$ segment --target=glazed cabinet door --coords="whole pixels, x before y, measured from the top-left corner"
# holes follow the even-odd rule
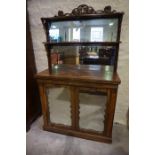
[[[70,110],[71,112],[70,106],[71,108],[70,99],[70,89],[68,87],[62,86],[56,86],[47,88],[46,87],[47,104],[48,104],[50,120],[51,123],[62,124],[69,126],[71,126],[71,117]]]
[[[90,88],[81,88],[78,90],[79,102],[79,129],[83,131],[94,132],[102,134],[104,131],[104,121],[105,113],[107,102],[107,95],[106,90],[98,90]]]
[[[69,87],[60,85],[46,85],[43,87],[40,86],[40,91],[42,98],[42,106],[44,117],[44,126],[51,126],[60,125],[68,127],[70,127],[72,126],[71,115],[71,92]]]

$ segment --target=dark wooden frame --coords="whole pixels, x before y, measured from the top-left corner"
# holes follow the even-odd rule
[[[117,66],[119,50],[120,39],[121,25],[124,12],[116,12],[115,10],[111,10],[111,6],[107,6],[102,10],[95,11],[92,7],[85,5],[81,5],[77,8],[73,9],[71,13],[63,13],[63,11],[58,11],[58,16],[50,18],[41,18],[44,28],[46,36],[47,41],[44,43],[47,54],[48,62],[48,73],[47,71],[39,73],[36,76],[39,87],[41,99],[43,116],[44,122],[43,129],[49,131],[60,133],[83,138],[93,140],[110,143],[112,142],[112,131],[115,108],[117,96],[118,85],[120,84],[120,80],[117,71]],[[71,75],[67,78],[59,76],[54,75],[52,72],[51,61],[50,57],[51,53],[50,49],[54,46],[70,46],[73,45],[102,45],[107,46],[111,45],[116,47],[116,59],[114,67],[114,74],[112,80],[108,81],[104,80],[105,79],[99,81],[96,79],[91,80],[88,78],[83,79],[79,75],[79,78],[75,78]],[[102,19],[104,18],[117,18],[118,22],[117,41],[115,42],[66,42],[54,43],[49,41],[48,36],[48,30],[47,23],[53,21],[61,21],[78,20],[85,19],[83,20],[94,19]],[[104,132],[100,133],[91,130],[79,129],[79,114],[80,110],[79,103],[79,90],[83,90],[83,89],[96,91],[103,92],[107,93],[107,101],[105,114],[104,125]],[[72,126],[70,127],[60,124],[50,123],[48,104],[46,95],[46,91],[47,87],[51,87],[55,85],[64,86],[68,86],[70,90],[71,102],[71,118]]]

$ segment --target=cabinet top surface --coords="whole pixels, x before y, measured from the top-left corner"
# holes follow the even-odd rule
[[[113,71],[113,66],[92,65],[66,65],[62,64],[64,65],[57,65],[53,66],[52,73],[50,74],[48,70],[45,70],[37,74],[36,77],[38,79],[67,79],[71,81],[74,80],[85,81],[89,82],[104,83],[118,84],[120,83],[120,79],[117,73]]]

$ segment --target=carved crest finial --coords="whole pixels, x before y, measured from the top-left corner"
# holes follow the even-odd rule
[[[95,13],[95,11],[92,7],[85,5],[87,4],[83,4],[81,5],[76,8],[72,10],[72,15],[78,15],[91,14]]]
[[[77,16],[81,15],[94,14],[103,14],[114,13],[117,11],[113,10],[112,10],[111,6],[107,6],[103,9],[105,10],[100,10],[94,11],[96,10],[92,7],[85,4],[81,4],[83,5],[79,5],[77,8],[73,9],[71,13],[63,13],[63,11],[61,10],[58,11],[58,16]]]
[[[59,10],[58,12],[58,16],[63,16],[64,15],[63,11]]]
[[[107,13],[111,12],[111,6],[107,6],[104,8],[104,12]]]

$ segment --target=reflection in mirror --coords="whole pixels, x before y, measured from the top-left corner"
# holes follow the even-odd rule
[[[118,19],[96,19],[92,20],[92,19],[90,20],[71,21],[59,21],[50,23],[49,30],[49,37],[51,42],[74,42],[72,41],[79,42],[93,42],[97,41],[102,42],[115,42],[117,39],[118,21]]]
[[[91,30],[91,42],[98,41],[103,41],[103,27],[92,27]]]
[[[49,35],[50,35],[52,40],[58,40],[59,36],[59,29],[50,29],[49,31]]]
[[[107,98],[105,95],[105,94],[97,92],[94,93],[90,92],[83,92],[81,91],[79,95],[80,114],[79,127],[82,129],[87,129],[94,130],[100,132],[104,131],[104,117],[106,104]]]
[[[73,28],[73,41],[80,41],[80,28]]]
[[[49,109],[50,119],[51,123],[62,124],[66,125],[71,126],[71,117],[70,110],[71,112],[70,107],[70,96],[69,92],[70,93],[68,88],[62,87],[54,87],[52,88],[48,88],[46,91],[48,103]]]
[[[100,65],[112,65],[112,67],[115,63],[116,57],[116,47],[114,46],[54,46],[51,51],[51,59],[52,64],[86,64],[91,65],[89,64]]]

